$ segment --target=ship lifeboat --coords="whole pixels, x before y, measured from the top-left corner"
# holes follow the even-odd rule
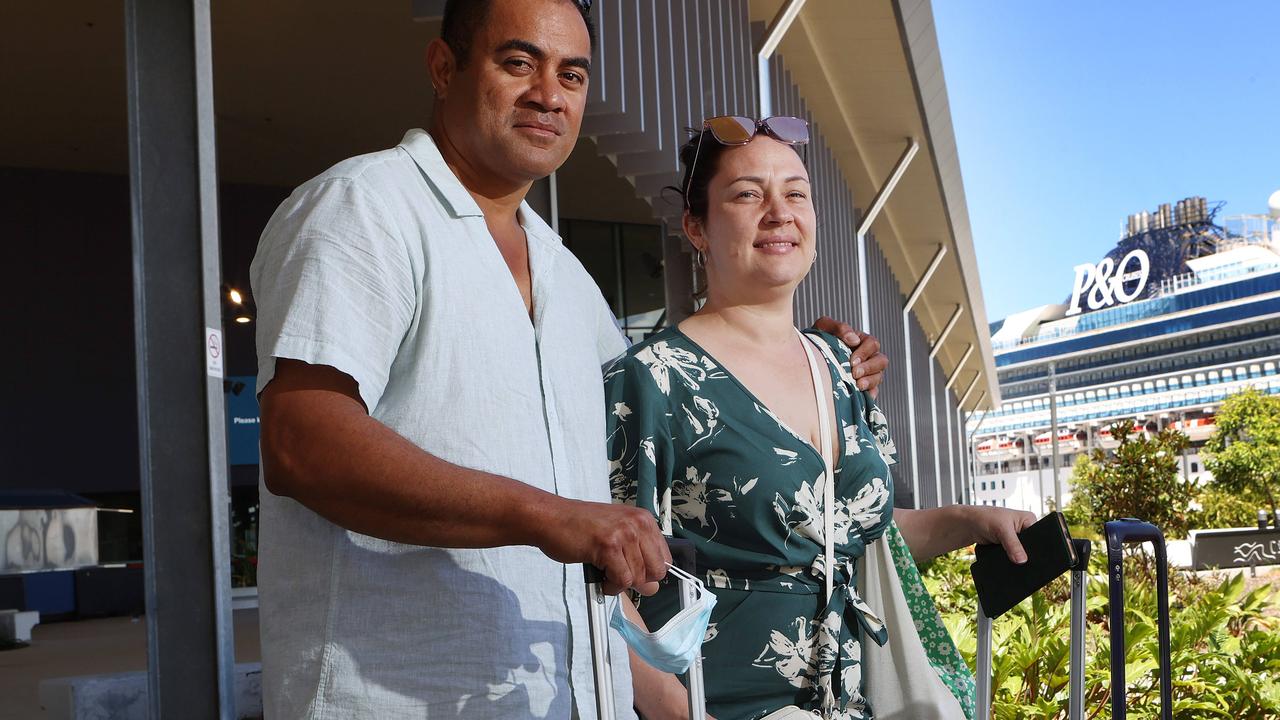
[[[979,459],[985,462],[997,462],[1012,459],[1020,456],[1022,451],[1012,439],[1005,437],[989,438],[976,446],[975,451]]]
[[[1192,442],[1202,442],[1208,439],[1212,435],[1216,428],[1215,418],[1210,417],[1205,417],[1173,422],[1173,428],[1186,434]]]
[[[1111,426],[1106,426],[1099,429],[1096,436],[1098,442],[1101,447],[1107,449],[1116,449],[1119,445],[1119,441],[1112,437]]]
[[[1099,445],[1105,449],[1114,449],[1119,447],[1119,441],[1114,438],[1111,432],[1111,428],[1114,423],[1110,423],[1099,428],[1096,434],[1096,438]],[[1136,421],[1132,432],[1130,436],[1131,440],[1136,440],[1141,435],[1151,436],[1155,434],[1157,430],[1157,424],[1153,421],[1144,422],[1139,420]]]
[[[1071,454],[1079,452],[1083,449],[1083,442],[1076,432],[1068,429],[1060,429],[1058,437],[1059,454]],[[1051,432],[1044,432],[1034,437],[1034,443],[1037,454],[1042,455],[1051,455],[1053,450]]]

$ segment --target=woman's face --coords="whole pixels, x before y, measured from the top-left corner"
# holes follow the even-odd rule
[[[729,148],[720,156],[719,167],[709,183],[707,213],[702,221],[686,217],[685,230],[695,247],[705,252],[709,291],[712,295],[749,301],[754,296],[792,290],[807,275],[815,256],[815,215],[807,171],[793,148],[764,135],[758,135],[748,144]]]

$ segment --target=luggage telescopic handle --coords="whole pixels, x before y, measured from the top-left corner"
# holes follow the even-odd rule
[[[616,713],[608,634],[608,622],[605,610],[605,596],[602,587],[605,580],[604,570],[591,564],[583,563],[587,593],[588,619],[596,693],[597,717],[601,720],[614,720]],[[667,542],[673,565],[691,575],[696,572],[696,551],[692,540],[668,537]],[[690,706],[690,718],[694,720],[705,718],[705,697],[702,681],[701,662],[700,657],[690,669],[688,675]],[[688,601],[686,593],[682,591],[682,606]]]
[[[1158,633],[1161,689],[1161,719],[1172,720],[1170,627],[1168,605],[1168,568],[1165,542],[1161,531],[1151,524],[1131,517],[1104,523],[1107,542],[1110,628],[1112,713],[1113,720],[1123,720],[1126,716],[1126,696],[1124,623],[1123,549],[1128,544],[1150,542],[1154,545],[1157,568]]]
[[[1071,586],[1069,672],[1069,693],[1068,720],[1084,720],[1086,715],[1084,706],[1085,656],[1085,646],[1087,603],[1088,566],[1092,549],[1092,542],[1086,539],[1073,539],[1072,542],[1077,561],[1070,571]]]
[[[1072,543],[1074,548],[1077,560],[1076,564],[1071,569],[1074,571],[1087,571],[1092,549],[1092,541],[1085,539],[1072,539]]]
[[[1077,561],[1070,569],[1071,587],[1069,666],[1069,695],[1068,720],[1084,720],[1085,631],[1088,566],[1092,545],[1089,540],[1072,539]],[[975,680],[975,720],[991,720],[992,684],[992,620],[983,609],[979,600],[976,614],[977,626],[977,650]]]

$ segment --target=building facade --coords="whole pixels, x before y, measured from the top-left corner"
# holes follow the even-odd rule
[[[345,158],[394,146],[408,129],[427,125],[433,104],[422,52],[438,33],[443,2],[160,3],[10,3],[0,13],[0,91],[9,103],[0,115],[0,228],[9,250],[10,290],[23,309],[11,314],[0,370],[6,402],[0,406],[0,490],[66,489],[104,508],[130,509],[102,526],[96,572],[133,572],[119,580],[145,595],[148,626],[151,706],[158,717],[233,706],[231,585],[254,586],[258,487],[254,312],[247,271],[263,226],[293,188]],[[591,272],[629,335],[636,339],[693,311],[696,274],[668,187],[679,182],[678,148],[706,116],[791,114],[810,120],[813,140],[805,149],[819,213],[819,261],[799,292],[797,323],[829,315],[876,334],[892,362],[879,396],[900,453],[895,475],[899,505],[926,507],[962,501],[968,488],[963,429],[970,414],[1000,401],[931,5],[924,0],[595,0],[599,41],[580,144],[556,175],[535,185],[528,198]],[[73,592],[62,611],[81,614]]]

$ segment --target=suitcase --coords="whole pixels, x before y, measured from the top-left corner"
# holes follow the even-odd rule
[[[1107,557],[1110,623],[1111,698],[1113,720],[1123,720],[1126,716],[1126,698],[1124,624],[1123,548],[1129,543],[1153,542],[1157,564],[1158,629],[1161,682],[1161,718],[1172,720],[1170,644],[1170,625],[1168,611],[1167,558],[1163,536],[1157,528],[1143,521],[1128,518],[1105,523]],[[1068,720],[1081,720],[1085,717],[1084,700],[1086,605],[1089,558],[1092,546],[1091,541],[1075,539],[1074,544],[1078,560],[1071,570],[1069,689]],[[979,604],[977,619],[976,717],[980,720],[991,718],[991,635],[992,619],[987,617]]]
[[[603,571],[593,566],[584,564],[584,574],[587,587],[588,619],[596,694],[597,720],[615,720],[616,712],[608,639],[609,623],[606,611],[606,596],[602,591]],[[685,675],[688,691],[690,720],[705,720],[705,687],[703,681],[701,658],[699,653]],[[667,542],[673,565],[691,575],[696,573],[696,556],[693,541],[668,537]],[[696,590],[693,584],[677,578],[680,588],[681,608],[685,607],[696,600]]]

